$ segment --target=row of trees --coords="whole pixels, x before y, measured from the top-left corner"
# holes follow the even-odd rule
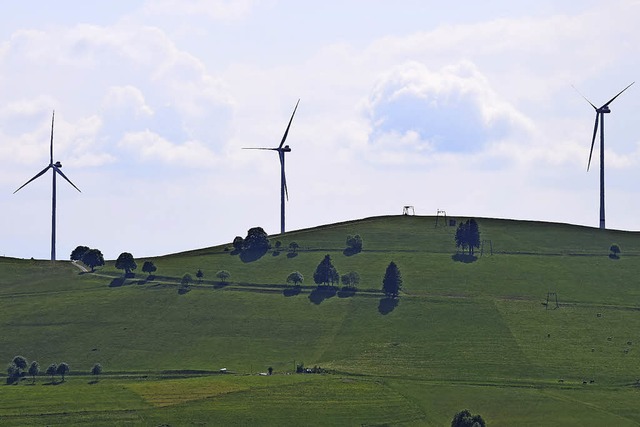
[[[327,254],[319,264],[316,269],[313,276],[315,283],[319,286],[334,286],[342,281],[343,285],[356,288],[360,281],[360,275],[356,272],[351,272],[341,276],[331,261],[331,257]],[[382,291],[389,297],[396,298],[401,290],[403,281],[400,271],[396,263],[391,261],[386,270],[382,283]],[[302,274],[296,271],[290,274],[286,281],[297,284],[303,281]]]
[[[481,243],[479,227],[475,219],[470,219],[465,222],[461,222],[456,230],[455,239],[456,248],[461,248],[464,252],[468,252],[468,256],[474,256],[474,248],[479,248]]]
[[[16,383],[28,375],[32,378],[32,383],[35,385],[36,377],[42,373],[39,363],[34,360],[29,364],[25,357],[19,355],[14,357],[7,367],[7,384],[12,384]],[[59,364],[53,363],[49,365],[43,373],[51,377],[51,380],[54,381],[56,375],[60,376],[63,383],[65,380],[65,376],[71,371],[69,366],[66,362],[62,362]],[[102,367],[98,362],[92,368],[91,373],[96,377],[102,373]]]

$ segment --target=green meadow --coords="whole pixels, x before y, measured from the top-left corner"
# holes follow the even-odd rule
[[[34,383],[29,376],[16,385],[0,385],[0,425],[365,425],[444,426],[463,408],[482,415],[489,426],[633,426],[640,422],[640,234],[550,223],[478,218],[483,246],[472,263],[455,260],[454,227],[445,227],[433,217],[394,216],[365,219],[270,236],[271,243],[282,242],[282,251],[271,250],[257,260],[243,260],[229,244],[149,259],[159,268],[151,278],[140,271],[145,258],[137,258],[135,277],[124,279],[111,261],[91,275],[71,263],[0,258],[0,357],[7,365],[17,354],[39,362],[42,371]],[[362,277],[356,292],[317,292],[312,272],[327,253],[341,275],[355,270]],[[399,266],[404,282],[399,300],[390,302],[381,291],[382,278],[390,260]],[[67,362],[71,370],[64,383],[43,374],[48,364]],[[360,234],[364,243],[362,253],[345,255],[346,235]],[[286,285],[286,277],[297,270],[306,278],[298,292]],[[205,273],[185,291],[179,285],[183,274]],[[323,367],[325,373],[295,374],[296,364]],[[215,276],[220,269],[231,273],[229,283],[219,283]],[[609,258],[609,247],[615,242],[622,250],[619,259]],[[97,379],[88,374],[96,362],[105,369]],[[296,254],[287,252],[290,241],[300,246]],[[260,375],[272,367],[272,376]]]

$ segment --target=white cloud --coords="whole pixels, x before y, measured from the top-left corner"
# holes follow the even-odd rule
[[[172,164],[186,169],[196,167],[214,167],[218,161],[216,156],[206,147],[201,143],[197,141],[187,141],[181,144],[175,144],[148,130],[140,132],[133,132],[125,134],[124,138],[117,145],[126,150],[134,152],[141,160],[148,162],[159,160],[167,164]]]

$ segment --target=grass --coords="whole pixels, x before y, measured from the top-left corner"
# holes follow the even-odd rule
[[[270,252],[255,262],[244,262],[225,245],[151,259],[159,267],[152,281],[142,272],[120,284],[112,280],[122,275],[110,262],[94,274],[83,274],[69,263],[0,258],[0,327],[0,360],[10,361],[17,353],[39,362],[43,370],[51,363],[69,362],[71,373],[64,384],[45,385],[49,378],[40,377],[35,385],[0,386],[0,416],[7,425],[127,424],[144,425],[210,423],[229,425],[368,425],[446,425],[457,411],[466,408],[480,414],[492,425],[633,425],[640,422],[636,403],[640,373],[640,292],[636,279],[640,261],[639,234],[556,224],[485,219],[478,219],[483,240],[491,240],[493,251],[468,264],[452,260],[454,227],[436,227],[433,217],[396,216],[367,219],[273,236],[286,248],[292,240],[301,246],[296,256]],[[356,270],[362,278],[357,293],[318,294],[311,280],[315,266],[329,253],[340,274]],[[404,289],[397,305],[389,304],[380,291],[382,276],[390,260],[396,261],[404,277]],[[329,368],[331,375],[285,375],[301,363]],[[363,236],[364,252],[347,257],[343,252],[348,234]],[[203,269],[204,283],[193,285],[188,292],[179,292],[180,277]],[[285,281],[290,272],[298,270],[306,277],[300,292],[288,292]],[[95,384],[87,375],[94,363],[101,363],[106,374]],[[561,308],[544,307],[548,291],[557,293]],[[230,283],[222,285],[214,277],[223,268],[231,273]],[[613,241],[623,249],[617,261],[607,257]],[[255,376],[273,366],[276,376]],[[215,374],[224,367],[234,375]]]

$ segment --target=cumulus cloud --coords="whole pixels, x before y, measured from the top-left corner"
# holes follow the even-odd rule
[[[152,162],[157,160],[167,164],[173,164],[184,168],[197,167],[210,167],[217,163],[217,158],[208,148],[198,141],[187,141],[181,144],[175,144],[148,130],[140,132],[133,132],[125,134],[124,138],[117,145],[126,150],[135,153],[142,161]]]
[[[387,159],[396,158],[403,161],[419,160],[421,156],[433,153],[460,153],[478,152],[486,148],[489,143],[506,139],[525,138],[533,127],[529,120],[514,107],[504,100],[492,89],[487,80],[473,63],[465,61],[434,71],[419,62],[411,61],[395,67],[384,75],[375,86],[369,99],[368,112],[371,123],[370,141],[374,147],[382,151]]]

